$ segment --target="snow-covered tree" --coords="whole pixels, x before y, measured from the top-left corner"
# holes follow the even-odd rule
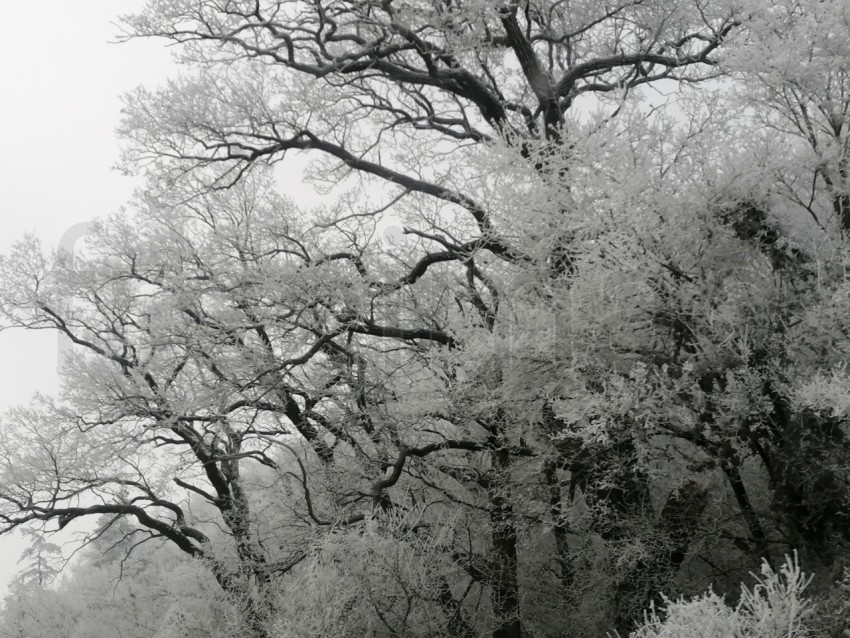
[[[101,220],[80,258],[46,254],[34,240],[22,240],[0,264],[0,304],[4,326],[58,330],[74,344],[61,395],[6,414],[0,443],[0,516],[7,528],[65,529],[82,517],[103,516],[128,530],[113,545],[164,541],[217,583],[221,630],[266,638],[291,630],[306,635],[596,636],[612,629],[626,635],[664,591],[695,595],[711,580],[729,591],[753,567],[799,548],[803,562],[831,565],[850,538],[850,473],[847,468],[846,305],[842,128],[823,129],[841,113],[841,40],[821,30],[843,28],[838,2],[769,6],[759,2],[349,2],[157,0],[126,20],[127,37],[160,37],[172,42],[186,72],[164,86],[127,95],[124,124],[125,166],[148,180],[128,211]],[[285,198],[286,168],[293,153],[307,154],[307,176],[321,193],[313,207]],[[212,631],[196,598],[167,617],[174,631]],[[793,164],[774,151],[776,129],[808,144],[809,160]],[[816,137],[781,124],[811,110],[820,103]],[[377,237],[389,215],[404,228],[391,243]],[[803,78],[812,81],[791,106],[778,99]],[[808,51],[797,32],[823,34],[826,44]],[[792,41],[786,61],[770,53]]]

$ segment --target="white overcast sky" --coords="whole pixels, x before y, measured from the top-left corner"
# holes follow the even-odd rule
[[[174,70],[163,44],[147,40],[115,45],[117,16],[141,9],[145,0],[47,0],[37,3],[0,0],[0,24],[4,25],[0,45],[0,123],[2,150],[0,154],[0,251],[4,252],[24,233],[35,233],[49,246],[56,246],[65,232],[75,224],[109,214],[125,203],[138,183],[112,169],[119,158],[115,132],[120,116],[119,95],[142,83],[155,86]],[[0,332],[0,410],[26,402],[35,391],[54,392],[56,388],[56,336],[49,333]],[[23,546],[19,540],[0,537],[0,596],[14,571]]]

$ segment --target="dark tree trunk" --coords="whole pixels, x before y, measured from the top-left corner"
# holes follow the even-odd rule
[[[777,469],[773,485],[774,493],[773,505],[780,515],[790,544],[825,562],[830,562],[839,546],[850,539],[850,486],[837,469],[845,465],[844,455],[848,443],[840,419],[806,412],[788,420],[782,430],[782,437],[772,456]]]
[[[438,594],[438,600],[447,619],[447,628],[450,635],[454,638],[475,638],[475,631],[463,617],[461,609],[462,600],[454,598],[448,581],[444,580],[440,586]]]
[[[607,541],[616,541],[628,535],[631,521],[651,515],[651,502],[649,490],[648,473],[639,464],[634,443],[626,432],[620,439],[609,445],[601,446],[583,446],[570,463],[572,478],[571,493],[577,487],[583,490],[593,514],[594,531]]]
[[[850,195],[842,195],[835,197],[833,205],[841,221],[842,229],[846,231],[850,231]]]
[[[504,487],[507,481],[495,480],[489,495],[493,545],[490,573],[490,583],[495,623],[493,638],[523,638],[519,599],[517,571],[518,562],[517,551],[517,536],[512,505],[509,496]],[[509,453],[503,449],[496,449],[491,455],[494,468],[499,472],[506,472],[510,463]]]
[[[662,601],[660,593],[668,589],[684,560],[707,502],[707,491],[694,482],[690,481],[670,493],[649,542],[650,555],[637,562],[625,577],[618,582],[615,594],[616,613],[615,628],[621,635],[627,635],[642,620],[644,611],[654,602],[659,605]]]
[[[246,638],[275,638],[268,628],[266,621],[268,615],[261,605],[251,593],[250,588],[246,582],[244,575],[237,575],[227,572],[219,564],[213,564],[212,570],[217,582],[223,591],[241,601],[241,616],[244,626],[244,631],[242,635]],[[267,586],[258,588],[260,591],[267,590]]]
[[[546,487],[555,543],[557,559],[560,567],[559,576],[564,596],[569,598],[574,581],[574,575],[568,537],[568,529],[564,514],[561,484],[557,475],[558,466],[555,460],[548,460],[545,465],[543,474]]]
[[[757,556],[766,560],[770,559],[767,536],[751,501],[742,477],[740,473],[739,460],[729,444],[720,451],[720,465],[727,479],[747,528],[750,542]]]

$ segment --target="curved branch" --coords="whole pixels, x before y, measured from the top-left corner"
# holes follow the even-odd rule
[[[393,486],[398,482],[408,458],[412,456],[421,458],[437,451],[450,449],[472,451],[481,451],[486,449],[486,445],[480,442],[461,440],[449,439],[419,447],[403,447],[400,451],[389,476],[376,482],[372,487],[373,507],[378,507],[383,491]]]
[[[30,504],[17,504],[25,513],[19,517],[4,516],[0,517],[7,525],[3,531],[10,530],[31,521],[38,520],[44,521],[58,519],[60,530],[73,520],[88,516],[100,514],[115,514],[123,516],[134,516],[141,525],[156,532],[171,541],[183,551],[193,557],[205,557],[206,553],[203,548],[195,544],[192,539],[200,541],[201,537],[206,538],[199,532],[188,527],[189,533],[168,522],[157,519],[146,512],[143,508],[129,504],[104,504],[82,507],[49,508]],[[4,495],[0,495],[2,499],[13,502]]]

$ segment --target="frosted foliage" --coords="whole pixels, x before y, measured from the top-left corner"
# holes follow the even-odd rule
[[[846,417],[850,412],[850,390],[848,390],[848,379],[845,369],[838,369],[828,374],[820,373],[802,383],[795,394],[799,404],[818,410],[826,410],[836,417]]]
[[[847,143],[847,14],[839,0],[589,0],[508,2],[491,0],[150,0],[139,15],[125,19],[126,36],[166,39],[184,67],[178,78],[125,96],[122,168],[147,180],[126,211],[95,224],[81,255],[51,255],[28,238],[0,259],[0,328],[51,329],[68,339],[61,396],[4,415],[0,424],[0,530],[72,531],[99,515],[111,523],[101,541],[123,556],[142,539],[165,543],[119,565],[128,583],[114,586],[118,565],[92,556],[58,592],[57,622],[80,618],[78,635],[184,637],[591,637],[633,631],[659,591],[670,591],[665,613],[653,611],[635,637],[804,637],[805,580],[795,559],[763,576],[732,605],[723,599],[762,559],[793,551],[827,566],[850,543],[848,340],[847,244],[831,227],[850,229],[850,147]],[[282,195],[303,165],[321,203],[310,209]],[[19,604],[17,618],[29,626],[32,605]],[[380,235],[389,220],[401,227],[391,241]],[[688,602],[675,596],[703,591],[707,582],[716,588]]]
[[[196,561],[180,561],[169,571],[160,573],[164,601],[160,605],[154,638],[183,638],[187,637],[222,638],[237,638],[244,630],[238,611],[239,601],[229,600],[214,583],[206,566]]]
[[[794,558],[787,557],[777,574],[764,562],[761,576],[752,588],[742,585],[740,602],[733,608],[712,591],[690,600],[667,601],[664,620],[660,619],[657,611],[653,608],[647,616],[644,626],[630,634],[630,638],[804,638],[811,635],[804,621],[813,611],[811,602],[803,595],[811,579],[802,572],[795,553]]]
[[[456,576],[441,553],[453,526],[446,524],[417,528],[416,515],[391,515],[381,521],[370,521],[360,533],[339,532],[329,535],[316,550],[315,554],[301,567],[275,604],[277,615],[275,630],[288,637],[301,638],[336,635],[435,637],[447,635],[437,601],[441,584],[446,577]]]

